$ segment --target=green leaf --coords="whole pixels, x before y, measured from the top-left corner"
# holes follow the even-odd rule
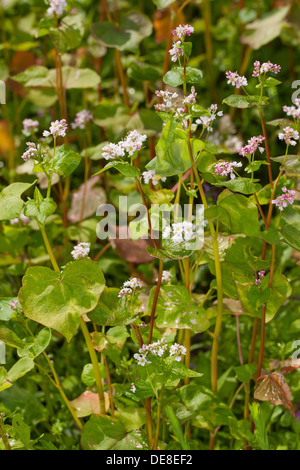
[[[277,269],[273,276],[272,284],[268,292],[265,293],[266,305],[266,323],[272,320],[281,306],[291,294],[292,290],[290,284],[284,275],[282,275]],[[240,276],[234,275],[240,299],[244,309],[256,316],[261,317],[261,304],[264,299],[259,295],[259,287],[253,285],[254,283],[249,282],[249,279],[243,278]],[[263,280],[262,286],[267,286],[269,279],[269,273]],[[257,288],[258,293],[255,297],[253,293],[254,288]]]
[[[254,401],[249,407],[251,414],[253,420],[255,425],[255,429],[254,433],[256,440],[257,445],[260,450],[270,450],[267,431],[266,419],[259,404]]]
[[[0,341],[2,341],[12,347],[19,348],[24,348],[27,344],[21,339],[11,330],[5,327],[1,327],[0,330]]]
[[[132,165],[131,165],[127,162],[113,160],[107,164],[98,172],[94,175],[97,175],[111,168],[114,168],[124,175],[124,176],[138,178],[140,175],[140,170],[136,167]]]
[[[221,222],[229,228],[231,227],[229,212],[228,214],[227,210],[220,206],[214,205],[206,209],[204,214],[205,218],[210,219],[215,219]]]
[[[161,137],[156,146],[156,154],[157,158],[156,163],[156,174],[162,177],[174,176],[185,172],[191,168],[191,163],[188,145],[184,135],[179,134],[176,121],[172,117],[163,128]]]
[[[267,105],[268,103],[269,98],[265,97],[261,97],[258,95],[250,96],[246,96],[240,95],[234,94],[236,95],[231,95],[224,99],[223,102],[229,106],[236,108],[241,108],[241,109]]]
[[[183,68],[177,67],[167,72],[163,78],[164,83],[173,87],[177,87],[181,86],[184,82],[184,81],[182,69]]]
[[[66,145],[62,145],[56,153],[52,161],[51,166],[51,171],[58,174],[62,176],[67,176],[71,175],[81,162],[81,158],[80,154],[70,149]]]
[[[156,310],[157,317],[156,320],[156,324],[158,328],[167,328],[190,329],[198,333],[206,330],[209,328],[210,324],[206,316],[205,310],[195,305],[191,304],[190,297],[187,289],[183,286],[164,286],[166,287],[161,287],[158,298]],[[155,292],[155,288],[152,288],[149,300],[149,312],[151,309]]]
[[[16,362],[8,372],[7,377],[10,382],[14,382],[20,378],[25,375],[34,368],[34,362],[33,358],[27,357],[23,357]]]
[[[31,187],[34,183],[28,184],[30,183],[12,183],[12,184],[3,189],[0,194],[0,220],[8,220],[13,219],[19,217],[24,204],[24,202],[21,198],[21,195]]]
[[[89,259],[85,258],[68,263],[60,275],[47,267],[34,267],[28,268],[23,279],[23,286],[20,291],[19,296],[20,303],[27,317],[50,328],[55,329],[65,336],[68,341],[73,337],[79,325],[81,315],[94,309],[103,290],[105,281],[102,273],[99,267]]]
[[[107,22],[96,23],[91,25],[91,31],[94,38],[101,44],[107,47],[114,48],[121,51],[134,51],[142,40],[146,37],[151,35],[152,31],[152,23],[147,16],[137,11],[132,11],[120,17],[119,26],[116,26],[115,23]]]
[[[299,210],[297,206],[292,207],[290,206],[285,208],[282,214],[282,218],[281,222],[280,233],[284,241],[298,251],[300,251],[300,223]]]
[[[135,450],[138,448],[143,450],[148,447],[144,437],[134,432],[127,433],[126,429],[122,423],[117,419],[106,416],[99,416],[93,415],[84,426],[81,438],[81,442],[83,449],[88,450]]]
[[[0,298],[0,320],[3,321],[7,321],[11,319],[12,315],[12,310],[10,307],[10,302],[13,300],[17,300],[17,298],[10,297]]]
[[[201,82],[202,77],[203,79],[203,75],[202,71],[196,68],[188,67],[186,67],[186,82],[190,84],[193,84]]]
[[[160,72],[155,68],[150,65],[141,62],[138,62],[134,63],[127,69],[127,73],[129,77],[135,80],[142,81],[149,81],[153,83],[157,82],[156,81],[160,76]]]
[[[57,206],[55,202],[52,198],[43,198],[38,188],[35,188],[34,199],[26,202],[24,211],[24,215],[30,217],[34,217],[40,224],[45,225],[47,218],[51,215],[56,211]]]
[[[182,49],[187,60],[189,60],[189,59],[191,55],[192,49],[192,43],[190,42],[185,42],[181,44],[180,47]]]
[[[247,178],[243,178],[237,177],[238,178],[230,179],[231,180],[215,183],[211,183],[214,185],[220,187],[224,186],[231,190],[232,191],[248,195],[251,194],[255,193],[261,189],[262,187],[260,184],[252,182],[251,179]]]
[[[5,368],[4,367],[0,367],[0,391],[6,390],[6,389],[11,387],[13,385],[8,381],[7,376],[7,372]]]
[[[77,48],[80,46],[85,31],[84,24],[84,20],[83,15],[79,14],[69,15],[63,18],[60,22],[59,28],[55,27],[55,23],[51,25],[51,22],[48,29],[44,19],[40,24],[40,28],[47,29],[51,37],[52,42],[55,44],[60,54],[63,54],[70,50]],[[49,22],[49,19],[45,20]]]
[[[268,162],[260,160],[256,160],[258,161],[250,162],[250,164],[245,167],[244,171],[248,173],[251,173],[256,171],[259,170],[262,165],[268,165]]]
[[[257,370],[257,366],[254,364],[244,364],[246,365],[235,367],[234,368],[235,372],[238,379],[239,380],[242,382],[247,383],[249,382],[252,376],[256,371]]]
[[[44,82],[46,78],[48,75],[48,68],[47,68],[43,66],[33,66],[28,68],[23,72],[14,76],[13,79],[14,80],[22,84],[26,87],[28,87],[41,86]]]
[[[64,89],[77,89],[96,88],[100,83],[100,78],[98,74],[94,70],[87,68],[82,69],[68,66],[62,67],[63,85]],[[53,87],[53,83],[56,83],[56,70],[52,69],[49,73],[48,80],[52,85],[47,85]],[[43,86],[47,86],[46,84]]]
[[[238,194],[233,194],[226,197],[219,202],[218,203],[218,207],[219,206],[226,210],[230,219],[230,223],[231,231],[238,234],[244,234],[250,236],[260,236],[260,227],[258,219],[258,210],[255,204],[249,201],[245,196]]]
[[[30,436],[30,427],[24,422],[23,417],[21,413],[18,413],[13,416],[12,420],[12,424],[13,430],[16,434],[16,437],[23,443],[25,448],[28,450],[34,450],[34,449],[31,443]]]
[[[110,343],[115,344],[120,347],[124,344],[126,340],[129,335],[125,326],[115,326],[117,327],[110,328],[107,333],[107,338]]]
[[[256,50],[269,43],[279,36],[283,27],[286,23],[285,19],[290,9],[290,4],[281,8],[275,9],[268,13],[262,17],[247,25],[246,28],[249,32],[248,34],[246,33],[241,39],[242,43],[247,44],[253,49]]]
[[[178,249],[178,247],[174,250],[171,249],[173,248],[165,249],[156,249],[150,246],[147,246],[147,251],[152,257],[164,260],[175,260],[187,258],[192,255],[193,251],[189,250],[182,249]]]
[[[113,23],[109,22],[102,22],[100,23],[96,23],[91,25],[91,30],[92,34],[96,40],[107,47],[115,48],[119,50],[126,50],[126,46],[129,42],[131,38],[131,35],[129,31],[123,30],[121,29]]]
[[[281,239],[280,231],[277,229],[272,227],[266,230],[261,233],[261,237],[268,243],[271,245],[278,243]]]
[[[180,423],[176,417],[176,416],[172,407],[172,406],[168,405],[166,406],[165,406],[164,410],[171,424],[172,429],[183,450],[190,450],[190,448],[187,440],[184,436],[181,427]]]
[[[174,2],[172,1],[174,0],[153,0],[153,2],[156,6],[159,9],[163,9],[167,7]]]
[[[164,83],[173,87],[181,86],[184,82],[184,67],[174,67],[173,69],[167,72],[163,78]],[[194,84],[200,82],[203,76],[202,71],[196,68],[186,67],[186,82],[190,84]]]
[[[300,174],[300,160],[299,155],[288,155],[286,156],[280,156],[272,158],[271,159],[277,163],[281,163],[280,170],[285,170],[288,174],[293,175],[299,176]]]
[[[268,78],[260,83],[261,84],[256,85],[256,88],[271,88],[277,86],[282,83],[278,80],[272,77],[266,77]]]
[[[134,298],[131,307],[131,312],[126,304],[126,297],[118,298],[120,290],[115,288],[111,288],[105,287],[98,304],[95,309],[88,313],[88,317],[94,322],[99,325],[116,326],[127,325],[135,321],[140,314],[139,310],[141,306],[141,302]]]
[[[36,357],[39,355],[47,348],[51,341],[52,335],[51,329],[49,328],[43,328],[36,336],[34,339],[34,344],[32,350],[34,357]]]
[[[94,373],[93,365],[90,362],[89,364],[85,364],[85,365],[82,372],[81,377],[82,382],[89,387],[92,387],[95,383],[96,381]],[[100,372],[102,378],[106,378],[106,372],[104,364],[98,363]]]
[[[84,69],[68,66],[62,66],[63,87],[64,89],[93,88],[100,84],[100,77],[94,70],[86,68]],[[13,79],[21,83],[26,87],[36,87],[55,88],[56,84],[56,69],[52,69],[48,70],[46,67],[40,66],[34,66],[13,77]]]

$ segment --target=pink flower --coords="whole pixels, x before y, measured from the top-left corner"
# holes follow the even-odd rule
[[[293,190],[287,190],[286,186],[285,188],[284,186],[282,189],[283,194],[279,196],[274,200],[272,200],[272,204],[274,204],[278,207],[280,211],[283,211],[288,205],[288,203],[292,205],[294,202],[295,195],[295,191]]]
[[[26,120],[23,120],[23,131],[25,135],[29,135],[30,134],[38,131],[39,123],[37,120],[28,119],[24,119]]]
[[[176,62],[179,57],[184,55],[184,51],[179,47],[182,45],[181,41],[176,41],[178,42],[173,43],[173,45],[169,52],[171,56],[171,60],[174,62]]]
[[[66,135],[66,131],[68,127],[68,126],[65,119],[60,120],[62,121],[57,120],[51,123],[49,131],[44,131],[43,134],[44,137],[47,137],[51,135],[54,137],[60,136],[63,137]]]
[[[261,284],[261,278],[262,280],[265,276],[265,271],[262,270],[258,272],[258,276],[255,281],[256,286],[257,285]]]
[[[36,144],[31,142],[27,142],[27,149],[23,154],[21,158],[26,162],[28,160],[32,158],[36,158],[38,153],[40,149],[39,144],[37,147]]]
[[[282,129],[284,131],[278,134],[278,138],[285,141],[287,145],[291,145],[294,146],[297,144],[296,140],[299,140],[299,135],[298,131],[297,131],[292,128],[288,126]]]
[[[243,76],[239,76],[237,72],[233,72],[230,71],[226,72],[227,83],[232,85],[237,88],[238,88],[249,85],[248,84],[247,79]]]
[[[67,4],[66,0],[49,0],[50,6],[47,11],[48,15],[53,15],[54,13],[58,16],[60,16],[63,14],[64,10],[67,6]]]
[[[185,97],[182,102],[183,104],[187,104],[190,105],[195,103],[196,102],[196,98],[197,94],[193,85],[191,89],[191,94]]]
[[[212,130],[212,124],[217,117],[218,116],[219,117],[223,116],[223,112],[221,111],[218,112],[217,109],[218,109],[217,104],[212,104],[207,110],[210,114],[209,116],[205,115],[201,116],[196,120],[196,124],[202,125],[205,130],[206,127],[208,132]]]
[[[16,310],[18,307],[18,300],[16,299],[12,299],[9,305],[9,306],[11,310]]]
[[[281,69],[281,66],[276,64],[274,64],[269,61],[262,64],[261,65],[259,61],[255,61],[254,64],[254,68],[252,76],[254,77],[258,77],[260,75],[264,73],[271,72],[275,74],[279,73]]]
[[[90,243],[86,242],[81,242],[76,245],[71,253],[74,259],[80,259],[85,257],[88,256],[88,255],[90,251]]]
[[[172,32],[173,35],[178,37],[180,39],[186,36],[190,36],[193,32],[194,34],[194,27],[191,26],[191,25],[185,24],[187,25],[180,25],[175,29]]]
[[[260,144],[264,141],[264,137],[260,135],[261,136],[254,136],[250,139],[248,140],[248,144],[242,148],[240,149],[238,153],[242,156],[249,156],[256,152],[256,151],[258,148],[261,153],[264,151],[263,147],[260,147]]]
[[[223,160],[218,162],[215,166],[215,171],[216,175],[226,176],[230,173],[230,178],[233,179],[236,177],[234,173],[234,168],[243,166],[241,162],[232,161],[234,162],[223,161]]]
[[[299,119],[300,117],[300,99],[298,98],[296,99],[295,100],[295,105],[297,106],[283,106],[283,111],[288,115],[286,116],[291,116],[295,119]]]
[[[102,155],[104,159],[108,160],[113,159],[119,157],[121,157],[125,155],[125,151],[120,144],[121,143],[116,144],[112,143],[109,143],[109,144],[103,147],[102,150]]]
[[[72,122],[71,125],[72,129],[74,129],[78,128],[83,129],[85,128],[85,124],[93,119],[93,116],[91,112],[89,111],[84,109],[76,114],[76,117],[73,124]]]

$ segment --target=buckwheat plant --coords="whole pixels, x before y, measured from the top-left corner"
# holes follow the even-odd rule
[[[122,13],[123,3],[102,1],[83,16],[84,2],[49,0],[34,3],[34,9],[42,8],[43,19],[34,28],[35,38],[28,41],[29,25],[19,35],[27,39],[23,50],[37,48],[34,62],[29,51],[25,59],[35,64],[12,76],[11,82],[22,84],[16,118],[4,110],[18,130],[18,139],[7,139],[10,150],[0,195],[0,262],[7,272],[1,279],[0,318],[0,339],[10,351],[8,365],[0,366],[0,428],[0,449],[159,450],[180,450],[224,448],[225,428],[233,448],[269,448],[267,431],[279,417],[286,427],[295,415],[290,392],[279,358],[275,373],[264,347],[271,332],[274,318],[292,294],[291,283],[295,281],[299,293],[296,267],[288,280],[282,272],[283,264],[300,259],[292,250],[300,251],[299,196],[299,160],[300,100],[276,108],[283,114],[266,123],[264,117],[276,90],[280,90],[280,65],[256,60],[250,72],[221,71],[220,90],[231,90],[232,95],[206,103],[204,73],[194,66],[203,59],[199,56],[192,57],[193,41],[203,23],[181,24],[185,5],[202,3],[206,46],[210,52],[208,2],[153,2],[163,10],[156,16],[156,34],[161,33],[161,15],[170,14],[163,77],[161,64],[152,67],[138,55],[140,41],[147,50],[152,30],[151,20],[137,11]],[[293,347],[273,340],[270,352],[282,356]],[[248,112],[252,130],[236,133],[235,119],[242,123]],[[208,84],[220,57],[208,60]],[[3,48],[7,57],[17,49],[17,40],[9,50],[4,34]],[[106,220],[107,240],[100,239],[98,227]],[[285,407],[276,416],[269,413],[276,404]],[[298,321],[290,322],[291,331],[297,331]],[[98,18],[89,31],[95,9]],[[152,59],[160,39],[151,48]],[[110,66],[116,75],[108,80]],[[270,402],[262,409],[257,401]],[[7,135],[0,121],[0,135]],[[39,112],[43,102],[47,112]],[[221,35],[219,24],[214,33]]]

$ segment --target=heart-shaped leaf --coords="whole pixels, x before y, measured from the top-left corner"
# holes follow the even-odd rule
[[[70,262],[60,274],[46,267],[32,267],[27,270],[23,280],[23,286],[19,293],[19,300],[26,316],[35,321],[58,331],[65,336],[69,342],[79,326],[81,315],[94,309],[103,290],[105,281],[102,273],[99,267],[88,258]]]

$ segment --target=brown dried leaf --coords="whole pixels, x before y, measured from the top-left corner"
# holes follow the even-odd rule
[[[255,399],[263,401],[268,401],[275,406],[282,405],[291,412],[291,413],[295,418],[295,414],[292,402],[291,403],[292,397],[290,389],[283,374],[279,372],[274,372],[264,378],[255,391],[254,396]]]
[[[130,230],[128,226],[127,228],[128,239],[121,239],[117,238],[115,239],[110,239],[112,243],[112,247],[120,257],[128,262],[135,263],[147,263],[154,260],[148,253],[147,250],[147,246],[152,246],[151,241],[144,239],[140,239],[136,241],[133,241],[130,236]],[[126,227],[122,227],[122,233],[126,232]]]
[[[77,417],[85,417],[94,414],[100,415],[100,407],[99,398],[98,394],[87,390],[87,391],[83,392],[79,397],[70,402],[71,406],[75,409]],[[104,392],[105,400],[105,404],[106,412],[109,408],[110,404],[109,397],[108,393]]]
[[[94,188],[95,184],[100,180],[100,175],[95,177],[91,177],[87,182],[85,200],[82,220],[83,220],[95,214],[98,206],[106,202],[106,194],[103,188],[99,187]],[[73,194],[72,199],[71,208],[68,213],[68,219],[73,223],[79,222],[80,218],[84,193],[84,182]]]

